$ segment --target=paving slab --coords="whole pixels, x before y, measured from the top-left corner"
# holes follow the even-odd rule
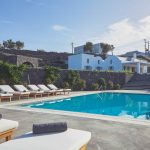
[[[97,119],[86,118],[82,117],[69,116],[54,114],[39,112],[29,112],[21,110],[12,110],[8,109],[0,108],[0,113],[2,113],[4,118],[19,121],[19,127],[17,131],[16,131],[14,135],[15,137],[23,134],[32,130],[32,124],[35,123],[43,123],[50,122],[65,121],[67,122],[69,127],[72,128],[90,131],[92,134],[92,138],[88,145],[88,150],[150,150],[150,126],[138,125],[134,124],[122,123]]]

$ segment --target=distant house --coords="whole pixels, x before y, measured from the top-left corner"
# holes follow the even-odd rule
[[[101,54],[102,50],[100,44],[101,43],[96,43],[98,44],[93,44],[92,49],[91,51],[93,51],[90,53],[95,54]],[[84,54],[85,53],[84,50],[84,45],[76,47],[74,49],[74,54]]]
[[[104,61],[100,56],[91,54],[87,54],[81,53],[82,54],[77,54],[68,56],[68,69],[77,70],[97,70],[108,71],[106,70],[121,71],[126,70],[131,72],[142,73],[147,73],[149,72],[148,69],[150,67],[150,63],[148,61],[139,59],[136,57],[136,53],[131,57],[121,57],[112,55],[108,55]]]

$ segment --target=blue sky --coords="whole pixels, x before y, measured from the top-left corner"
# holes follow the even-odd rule
[[[76,46],[83,44],[87,41],[92,41],[93,43],[100,42],[107,42],[113,44],[116,48],[115,53],[118,54],[128,51],[138,49],[143,50],[143,39],[145,38],[150,39],[150,0],[83,0],[2,0],[0,7],[0,41],[5,40],[11,38],[14,40],[20,40],[25,42],[26,49],[44,49],[48,51],[71,52],[71,41]]]

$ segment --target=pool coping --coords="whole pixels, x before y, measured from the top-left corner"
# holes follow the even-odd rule
[[[10,103],[2,103],[0,104],[0,108],[4,109],[17,110],[30,112],[47,113],[58,115],[71,116],[76,117],[80,117],[85,118],[102,120],[115,122],[132,124],[141,125],[145,125],[149,126],[150,124],[150,120],[144,120],[140,119],[128,118],[115,116],[103,115],[99,114],[95,114],[76,112],[69,111],[55,110],[51,110],[39,108],[32,108],[22,107],[19,105],[26,104],[35,103],[39,102],[43,102],[48,101],[61,99],[66,98],[74,97],[78,96],[87,95],[93,94],[106,92],[106,93],[110,92],[115,93],[121,93],[138,94],[146,94],[150,95],[150,92],[146,91],[134,90],[110,90],[108,91],[97,91],[83,92],[73,93],[70,95],[61,95],[57,96],[45,97],[34,99],[25,100],[17,101]]]

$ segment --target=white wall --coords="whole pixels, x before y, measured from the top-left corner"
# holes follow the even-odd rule
[[[119,71],[123,70],[123,66],[121,60],[118,60],[120,59],[116,56],[109,55],[111,56],[108,56],[105,60],[103,64],[104,70],[110,70],[109,67],[112,66],[113,68],[113,70],[118,71]],[[112,60],[112,65],[111,63]]]
[[[100,47],[100,43],[96,43],[98,44],[93,44],[92,51],[94,54],[101,54],[102,50],[101,45]],[[80,54],[84,53],[84,45],[76,47],[74,49],[74,54]]]
[[[76,47],[74,49],[74,54],[79,54],[84,53],[84,45]]]
[[[82,55],[80,54],[76,55],[72,55],[68,57],[68,69],[77,70],[81,70],[82,68]]]
[[[92,67],[92,70],[96,70],[98,66],[99,68],[100,66],[101,70],[110,70],[110,68],[108,67],[112,66],[114,71],[121,71],[123,68],[121,61],[118,57],[114,56],[108,56],[104,61],[100,56],[96,56],[88,54],[78,54],[76,55],[72,55],[68,57],[68,68],[71,69],[84,70],[86,66],[88,66]],[[100,60],[100,64],[98,64],[98,60]],[[88,64],[87,59],[89,59],[89,63]],[[111,61],[112,59],[112,64],[110,63]]]

